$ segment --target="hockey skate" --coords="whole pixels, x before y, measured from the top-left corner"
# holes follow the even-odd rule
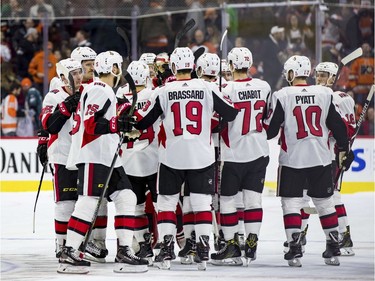
[[[301,239],[301,243],[302,253],[305,253],[305,246],[307,242],[306,238],[308,227],[308,223],[305,228],[301,233],[302,233]],[[287,253],[289,250],[289,245],[287,241],[285,241],[283,245],[284,247],[284,253]]]
[[[341,234],[341,241],[339,242],[341,254],[341,256],[354,256],[355,254],[352,248],[353,247],[353,243],[351,239],[350,232],[350,228],[348,225],[345,232]]]
[[[322,257],[323,257],[326,264],[329,265],[339,266],[340,264],[338,257],[339,256],[341,255],[339,242],[338,241],[338,236],[339,236],[337,231],[333,231],[329,233],[330,240],[326,240],[326,250],[323,252]]]
[[[219,251],[224,247],[226,243],[224,239],[224,236],[222,230],[220,230],[218,236],[214,234],[214,247],[215,251]]]
[[[196,254],[196,241],[195,231],[192,231],[191,236],[191,238],[187,238],[186,241],[185,246],[179,251],[178,256],[180,259],[181,264],[192,264],[194,261],[194,257]]]
[[[148,261],[133,254],[133,252],[130,248],[129,246],[119,246],[119,248],[116,257],[116,263],[114,268],[113,271],[117,273],[136,273],[147,272],[148,270]]]
[[[148,265],[152,267],[153,261],[152,257],[154,256],[152,248],[152,238],[150,233],[145,233],[144,236],[145,241],[143,242],[139,242],[139,249],[135,255],[140,258],[146,259],[148,261]]]
[[[228,265],[241,266],[243,265],[243,261],[241,258],[241,251],[236,238],[235,238],[226,242],[226,243],[223,248],[219,251],[211,254],[211,263],[214,265]]]
[[[252,261],[256,260],[256,254],[257,246],[258,236],[255,234],[250,233],[247,238],[245,242],[245,247],[244,252],[245,250],[245,256],[247,259],[247,264],[248,264]]]
[[[237,235],[238,239],[238,242],[241,252],[244,252],[245,250],[245,235],[243,234],[239,234]]]
[[[288,261],[288,265],[292,267],[301,267],[302,265],[300,259],[303,255],[302,253],[301,240],[302,232],[297,232],[292,234],[292,239],[294,240],[287,244],[289,244],[289,251],[284,255],[284,259]]]
[[[194,258],[194,260],[197,264],[198,268],[198,270],[206,270],[207,264],[206,266],[208,259],[209,261],[209,252],[210,248],[209,243],[209,236],[205,235],[201,235],[199,238],[199,242],[196,245],[196,254]]]
[[[85,261],[82,259],[83,255],[83,253],[70,247],[68,247],[64,246],[62,249],[61,254],[59,258],[59,265],[57,271],[58,273],[69,274],[86,274],[89,272],[90,262]]]
[[[106,248],[105,241],[103,240],[98,240],[94,239],[88,243],[85,250],[85,254],[83,259],[88,261],[92,261],[100,263],[105,263],[106,261],[105,259],[108,254],[108,250]]]
[[[154,264],[154,266],[158,267],[160,269],[170,269],[171,264],[171,260],[174,260],[176,257],[174,253],[174,246],[173,235],[165,235],[162,244],[161,242],[160,250],[159,254],[155,257]]]

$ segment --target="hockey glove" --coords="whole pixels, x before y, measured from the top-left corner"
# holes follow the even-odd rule
[[[353,152],[351,149],[349,152],[345,151],[340,151],[339,149],[339,151],[336,155],[336,161],[340,169],[347,171],[350,167],[350,166],[353,161],[355,157]]]
[[[109,130],[111,133],[126,132],[131,132],[133,128],[133,124],[134,126],[136,123],[135,118],[134,116],[130,117],[126,115],[122,114],[124,115],[117,116],[110,119],[109,124]]]
[[[125,136],[124,140],[124,143],[133,142],[137,140],[141,136],[141,132],[138,130],[134,130],[130,132],[127,132],[123,135]]]
[[[76,111],[80,98],[80,92],[76,92],[75,94],[71,95],[65,99],[62,103],[59,104],[59,108],[62,114],[69,116],[74,112]]]
[[[38,131],[38,144],[37,151],[38,157],[40,162],[43,166],[47,164],[48,162],[47,148],[48,148],[47,144],[49,139],[49,133],[43,130],[39,130],[41,131]]]

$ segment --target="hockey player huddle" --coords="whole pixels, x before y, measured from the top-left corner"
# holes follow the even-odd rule
[[[43,166],[49,164],[54,174],[56,253],[59,262],[57,273],[89,273],[90,262],[105,262],[108,252],[106,247],[107,203],[113,201],[115,208],[114,226],[117,237],[117,250],[113,272],[145,272],[153,265],[161,269],[170,269],[172,260],[176,259],[175,244],[179,247],[178,256],[184,264],[196,263],[199,270],[205,270],[208,260],[214,265],[245,265],[256,259],[263,215],[262,194],[269,157],[268,139],[278,137],[280,146],[277,194],[281,199],[286,237],[284,258],[290,266],[300,266],[306,240],[308,215],[303,209],[312,198],[326,237],[326,249],[322,255],[327,265],[339,265],[338,255],[354,255],[345,208],[333,185],[338,169],[347,170],[354,158],[348,142],[355,129],[354,102],[346,93],[335,93],[330,89],[337,74],[338,66],[327,61],[315,67],[316,85],[306,84],[311,71],[310,59],[303,56],[293,56],[284,63],[284,74],[289,86],[272,93],[268,82],[248,76],[253,59],[248,48],[233,48],[222,62],[216,54],[205,53],[196,60],[190,48],[177,48],[170,54],[143,54],[139,60],[130,63],[127,69],[137,89],[131,89],[122,77],[123,59],[116,51],[109,51],[98,54],[88,47],[77,47],[70,57],[57,63],[58,80],[45,97],[40,118],[44,129],[39,136],[38,155]],[[137,99],[134,114],[130,115],[133,96],[136,90]],[[119,156],[115,157],[120,138],[124,139]],[[105,188],[104,200],[98,207],[98,200]],[[215,251],[210,250],[210,244],[215,246]],[[210,242],[213,233],[214,241]]]

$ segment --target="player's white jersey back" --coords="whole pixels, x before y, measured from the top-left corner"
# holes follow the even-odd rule
[[[236,108],[240,110],[234,121],[228,123],[228,128],[222,132],[221,145],[221,160],[225,161],[240,162],[249,162],[264,156],[268,156],[269,151],[266,132],[263,127],[262,122],[263,113],[266,107],[267,97],[271,90],[268,83],[259,79],[249,79],[234,81],[228,81],[226,86],[223,89],[223,93],[229,97],[235,105]]]
[[[326,122],[332,100],[332,89],[323,86],[317,85],[310,86],[306,85],[299,85],[297,86],[285,87],[278,91],[273,93],[267,118],[264,123],[268,126],[275,114],[275,108],[281,106],[284,116],[284,122],[280,138],[281,144],[281,148],[279,158],[279,165],[295,168],[304,168],[330,164],[331,160],[328,141],[328,135],[329,131],[327,127]]]

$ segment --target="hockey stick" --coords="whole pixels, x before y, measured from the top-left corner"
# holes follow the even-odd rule
[[[126,134],[122,133],[120,136],[120,138],[115,154],[111,163],[110,169],[106,178],[105,184],[100,197],[99,198],[88,230],[85,237],[81,247],[80,246],[80,250],[84,253],[86,248],[94,226],[100,207],[106,193],[114,168],[116,162],[120,152],[122,144],[125,138]],[[133,115],[135,108],[137,100],[137,96],[136,87],[134,82],[130,74],[125,70],[124,78],[128,83],[133,95],[132,105],[127,115],[130,117]]]
[[[117,26],[116,29],[117,32],[123,40],[124,40],[127,51],[127,55],[126,60],[129,61],[130,55],[130,44],[127,34],[126,36],[126,32],[124,28],[120,26]]]
[[[33,215],[33,233],[35,233],[35,224],[36,208],[37,204],[41,188],[42,182],[43,182],[43,178],[45,173],[47,164],[43,165],[43,168],[39,184],[36,197],[34,206]]]
[[[336,78],[332,86],[332,89],[334,89],[336,84],[339,79],[342,68],[350,62],[359,57],[362,56],[363,52],[362,48],[360,47],[358,48],[343,58],[341,59],[341,63],[337,72]]]
[[[180,41],[185,34],[194,27],[195,23],[196,23],[194,19],[193,18],[189,20],[184,26],[176,35],[174,46],[174,48],[175,50],[178,46]]]
[[[356,125],[356,130],[350,141],[349,146],[349,152],[355,139],[359,132],[361,126],[365,118],[368,108],[373,96],[375,88],[375,85],[372,85],[372,86],[365,102],[361,113]],[[336,175],[334,185],[335,189],[339,191],[341,190],[341,184],[342,178],[344,171],[344,169],[339,169]],[[337,184],[340,182],[340,185]]]

